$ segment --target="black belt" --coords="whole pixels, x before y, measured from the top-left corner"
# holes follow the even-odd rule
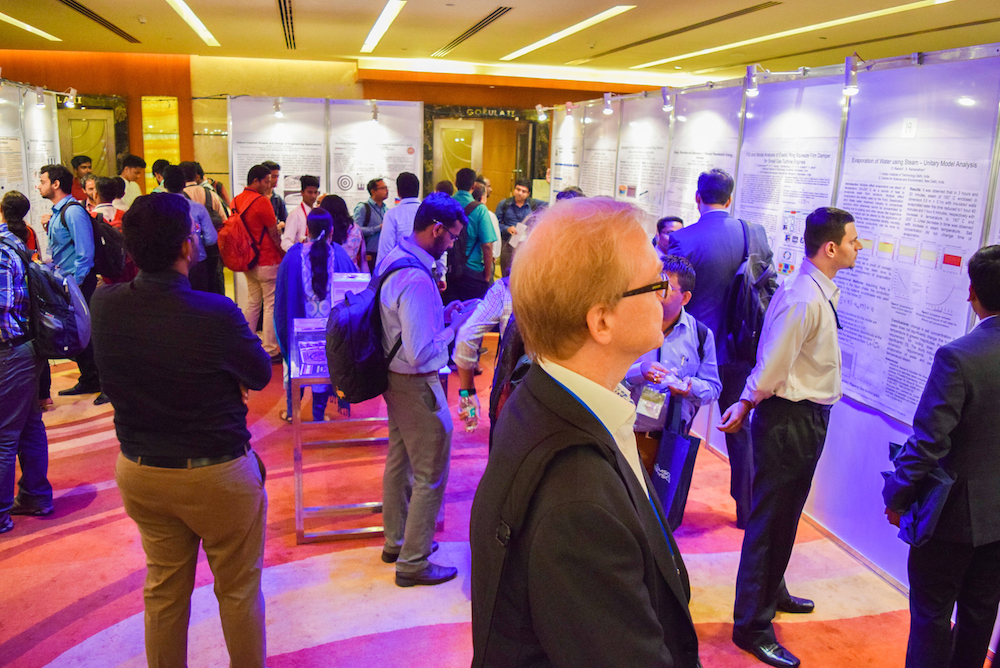
[[[243,456],[251,450],[250,445],[246,444],[238,451],[230,454],[214,457],[194,458],[151,456],[135,456],[122,452],[124,457],[142,466],[147,466],[159,468],[180,469],[189,469],[215,465],[231,461]]]
[[[31,341],[33,337],[29,333],[6,341],[0,341],[0,350],[11,349]]]

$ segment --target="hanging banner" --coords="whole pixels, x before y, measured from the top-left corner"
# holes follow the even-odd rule
[[[800,266],[804,252],[805,218],[816,208],[831,205],[838,161],[843,109],[842,78],[832,79],[813,79],[760,85],[760,95],[747,100],[734,210],[735,217],[762,225],[766,229],[774,255],[775,265],[781,275],[791,274]]]
[[[615,178],[618,147],[618,136],[621,113],[621,102],[614,102],[611,107],[613,114],[603,114],[603,105],[586,107],[584,111],[583,148],[583,160],[581,165],[579,186],[586,196],[602,196],[613,197],[615,192]]]
[[[673,137],[671,146],[667,182],[662,214],[682,217],[686,225],[696,222],[700,218],[695,199],[698,175],[705,171],[720,168],[735,176],[740,122],[739,117],[742,99],[742,86],[718,89],[693,91],[676,96]]]
[[[265,161],[273,161],[281,166],[280,177],[274,191],[283,198],[289,208],[299,204],[301,187],[299,178],[304,175],[317,176],[320,181],[320,191],[325,193],[329,182],[326,170],[326,101],[321,99],[296,99],[284,98],[280,100],[280,117],[276,115],[274,98],[230,97],[230,135],[232,196],[239,194],[247,184],[247,176],[250,168]]]
[[[568,187],[580,187],[580,171],[583,152],[584,109],[579,106],[568,111],[561,109],[554,110],[552,116],[553,137],[552,142],[550,203],[554,202],[558,193]]]
[[[330,130],[330,159],[332,183],[330,191],[342,197],[352,211],[357,204],[368,200],[367,183],[373,179],[383,179],[390,190],[387,202],[390,207],[397,197],[395,179],[402,172],[410,172],[420,177],[423,173],[423,103],[416,102],[377,101],[377,115],[370,100],[331,100],[329,116]]]
[[[969,322],[967,263],[981,241],[1000,92],[995,59],[988,59],[859,73],[860,93],[852,99],[838,206],[853,214],[864,247],[853,270],[841,271],[836,280],[842,291],[839,312],[844,328],[841,334],[845,393],[904,422],[911,423],[937,348],[965,333]]]
[[[655,234],[655,223],[660,217],[666,178],[667,163],[669,155],[669,113],[662,111],[662,100],[658,97],[625,100],[622,104],[622,117],[617,160],[615,199],[635,204],[647,212],[647,230],[651,236]]]
[[[36,105],[33,94],[21,103],[25,147],[25,157],[28,179],[23,192],[29,199],[31,206],[29,217],[29,223],[35,231],[39,246],[39,255],[48,260],[48,239],[45,226],[51,213],[52,204],[48,199],[42,199],[36,186],[39,182],[39,172],[42,166],[60,163],[56,98],[53,94],[44,94],[45,107]]]

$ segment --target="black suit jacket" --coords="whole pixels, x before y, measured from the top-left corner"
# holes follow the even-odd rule
[[[689,583],[678,548],[662,525],[612,438],[593,414],[538,366],[533,366],[505,404],[494,433],[494,447],[473,504],[471,523],[474,666],[698,666],[697,639],[688,609]],[[510,522],[506,551],[501,540],[506,537],[500,518]],[[657,499],[657,513],[666,517]]]
[[[893,475],[885,483],[883,495],[888,508],[904,513],[911,506],[926,475],[939,464],[955,478],[933,535],[937,539],[977,546],[1000,541],[1000,433],[996,424],[1000,394],[1000,317],[984,321],[970,333],[943,346],[938,350],[914,418],[914,433],[904,446]]]
[[[723,331],[725,315],[725,300],[728,287],[743,260],[744,238],[741,224],[725,210],[717,210],[704,214],[697,223],[671,233],[668,254],[683,256],[690,261],[696,272],[696,286],[691,299],[685,308],[693,316],[711,329],[715,337],[717,362],[720,366],[727,363],[726,337]],[[751,250],[757,247],[765,261],[772,262],[772,254],[766,232],[762,226],[750,222],[749,226]]]

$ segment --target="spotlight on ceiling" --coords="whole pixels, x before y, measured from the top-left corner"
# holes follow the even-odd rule
[[[40,108],[45,108],[44,92],[42,86],[36,86],[34,91],[35,95],[36,102],[36,106]]]
[[[663,100],[662,110],[667,113],[673,111],[675,104],[675,95],[670,87],[662,87],[661,92],[662,102]]]
[[[759,96],[759,92],[757,84],[756,64],[752,65],[748,65],[744,83],[745,87],[746,96],[751,98]]]
[[[545,110],[541,104],[537,104],[535,108],[537,112],[537,116],[538,120],[543,122],[547,120],[548,118],[547,114]]]
[[[273,113],[276,118],[282,118],[283,114],[281,106],[282,102],[280,97],[274,99],[273,106]]]
[[[611,115],[614,113],[613,109],[611,105],[611,101],[612,93],[604,93],[603,97],[604,101],[604,105],[603,112],[604,115]]]
[[[845,96],[851,97],[857,94],[859,90],[857,75],[857,56],[853,55],[846,58],[845,65],[845,82],[843,92]]]
[[[76,89],[71,87],[69,90],[69,93],[63,105],[67,108],[75,108],[76,104],[76,97],[77,93]]]

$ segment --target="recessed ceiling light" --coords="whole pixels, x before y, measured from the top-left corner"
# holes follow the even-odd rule
[[[635,5],[618,5],[576,24],[505,56],[499,59],[503,61],[510,61],[576,33],[635,8]]]
[[[62,41],[61,39],[18,20],[6,14],[0,13],[0,20],[48,40],[57,42]]]
[[[658,60],[631,67],[630,69],[642,69],[687,59],[783,38],[824,29],[848,24],[950,2],[951,0],[920,0],[916,2],[883,9],[775,33],[720,46]]]
[[[961,105],[970,107],[975,105],[976,103],[974,99],[970,97],[966,96],[961,96],[963,97],[958,98],[957,102]]]
[[[364,43],[361,49],[361,53],[372,53],[403,7],[406,3],[406,0],[388,0],[379,17],[373,26]]]
[[[219,47],[221,45],[197,16],[189,7],[184,0],[165,0],[196,33],[209,46]]]

